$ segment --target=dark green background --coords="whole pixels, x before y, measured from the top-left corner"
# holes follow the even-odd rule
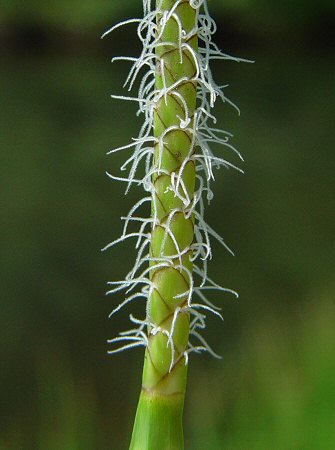
[[[106,280],[120,279],[130,267],[135,255],[130,243],[103,254],[99,249],[121,234],[120,218],[143,193],[135,189],[125,198],[122,185],[106,179],[105,170],[117,172],[121,159],[104,155],[109,148],[128,143],[141,126],[133,106],[109,99],[109,94],[120,93],[127,64],[109,65],[110,57],[121,54],[135,55],[139,50],[134,27],[118,32],[101,42],[98,36],[117,20],[141,14],[140,1],[77,0],[52,2],[5,0],[0,13],[1,66],[0,71],[1,109],[0,125],[1,289],[0,340],[0,450],[103,450],[127,448],[140,387],[143,352],[139,350],[111,357],[106,355],[106,340],[128,326],[126,311],[108,322],[107,315],[121,298],[104,296]],[[245,176],[223,170],[216,174],[215,199],[208,209],[208,220],[238,254],[234,259],[216,245],[210,270],[214,279],[240,292],[240,301],[218,294],[212,299],[223,306],[225,323],[209,318],[206,336],[216,350],[224,356],[222,362],[198,355],[191,358],[185,419],[186,449],[199,450],[306,450],[335,449],[335,263],[335,156],[334,139],[335,95],[335,5],[333,0],[268,2],[264,0],[209,1],[219,27],[216,40],[227,53],[257,60],[254,65],[222,62],[214,66],[217,81],[231,86],[227,91],[242,110],[241,117],[224,104],[216,109],[222,126],[235,134],[234,143],[245,156]],[[142,314],[141,302],[132,311]]]

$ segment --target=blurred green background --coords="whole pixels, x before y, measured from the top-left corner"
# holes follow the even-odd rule
[[[139,350],[110,357],[106,341],[127,326],[127,311],[109,321],[107,315],[121,298],[104,296],[106,280],[119,279],[131,267],[135,252],[128,244],[102,254],[99,249],[119,235],[122,225],[119,219],[142,193],[135,189],[125,198],[122,185],[107,180],[105,170],[117,171],[121,159],[106,156],[107,149],[127,143],[137,133],[141,122],[135,116],[135,106],[111,100],[109,94],[119,93],[127,71],[127,64],[109,65],[111,56],[138,54],[139,48],[134,27],[119,32],[100,42],[100,34],[116,21],[141,13],[140,1],[75,0],[69,1],[3,0],[0,15],[1,65],[0,69],[1,109],[0,115],[1,292],[0,339],[0,450],[100,450],[127,449],[140,387],[143,352]],[[198,355],[191,358],[185,416],[186,449],[203,450],[335,449],[335,236],[334,126],[335,110],[335,4],[333,0],[268,2],[264,0],[209,0],[210,6],[220,27],[215,40],[225,52],[257,61],[254,65],[222,62],[213,68],[217,79],[232,86],[227,91],[242,110],[241,117],[223,104],[216,109],[222,126],[235,134],[234,142],[246,159],[244,176],[227,170],[216,174],[215,199],[208,209],[208,220],[237,252],[234,259],[215,246],[210,270],[214,279],[240,292],[239,301],[221,295],[213,299],[224,307],[225,324],[211,318],[206,334],[213,347],[224,356],[222,362]]]

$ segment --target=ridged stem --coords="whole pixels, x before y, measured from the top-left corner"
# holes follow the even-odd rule
[[[155,147],[154,164],[159,167],[152,179],[154,188],[152,206],[152,214],[155,219],[151,236],[150,255],[152,259],[150,277],[152,288],[148,300],[147,317],[150,324],[148,330],[148,343],[145,353],[141,395],[137,409],[130,450],[180,450],[184,448],[182,426],[182,420],[187,374],[187,367],[185,356],[188,344],[190,319],[187,306],[189,301],[188,294],[190,290],[190,276],[192,272],[191,247],[194,237],[194,216],[188,213],[183,198],[193,199],[195,186],[195,164],[191,157],[194,151],[194,139],[190,131],[196,106],[196,85],[193,79],[196,72],[193,51],[197,52],[198,42],[197,35],[191,32],[196,27],[197,13],[188,0],[179,2],[173,13],[162,29],[160,28],[161,18],[176,5],[175,0],[157,0],[157,33],[159,40],[156,46],[156,88],[164,93],[156,104],[154,115],[154,136],[159,140]],[[155,267],[163,261],[170,261],[169,266]],[[187,128],[182,127],[184,121],[188,121]],[[169,91],[171,85],[176,86]],[[176,179],[178,187],[176,195]],[[180,45],[181,39],[184,45]]]

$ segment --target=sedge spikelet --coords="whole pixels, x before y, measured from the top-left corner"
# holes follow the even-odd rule
[[[230,142],[231,134],[216,127],[216,119],[212,110],[218,98],[238,109],[224,94],[225,86],[216,85],[209,64],[215,59],[243,61],[221,52],[211,39],[217,28],[214,20],[210,17],[206,0],[143,0],[143,17],[122,22],[107,31],[103,36],[123,25],[137,24],[137,34],[143,45],[141,54],[137,57],[117,57],[113,60],[131,62],[131,67],[124,86],[130,91],[137,85],[137,95],[122,96],[112,95],[116,99],[137,102],[139,114],[143,116],[143,123],[138,136],[130,144],[114,149],[110,153],[123,152],[128,155],[120,170],[127,171],[127,177],[108,174],[112,179],[124,181],[127,185],[126,192],[134,185],[142,186],[145,196],[135,204],[124,219],[124,229],[121,237],[107,245],[105,250],[128,239],[134,239],[137,256],[133,267],[123,280],[110,282],[109,294],[126,292],[125,299],[112,311],[111,315],[138,298],[147,300],[144,318],[129,317],[134,326],[108,342],[113,345],[110,354],[140,346],[146,347],[141,394],[130,449],[183,449],[182,418],[189,354],[205,351],[217,356],[200,333],[206,326],[206,314],[211,313],[221,318],[220,308],[210,302],[206,294],[212,290],[227,292],[237,296],[236,292],[219,285],[208,276],[207,264],[212,255],[211,240],[216,239],[231,253],[233,253],[219,234],[208,225],[204,217],[205,203],[214,198],[211,186],[215,169],[222,167],[242,170],[222,157],[214,154],[211,148],[212,144],[226,147],[242,157]],[[142,211],[150,206],[151,213],[145,215]],[[138,224],[137,231],[129,231],[133,224]]]

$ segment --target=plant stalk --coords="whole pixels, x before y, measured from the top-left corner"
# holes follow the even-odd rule
[[[130,450],[180,450],[184,449],[182,421],[187,375],[186,354],[189,336],[190,317],[187,309],[190,286],[190,276],[193,268],[191,247],[194,237],[194,215],[186,213],[183,201],[186,195],[192,201],[195,187],[195,162],[190,158],[194,150],[194,140],[189,130],[192,126],[196,102],[197,87],[194,79],[196,68],[192,51],[197,52],[198,46],[198,36],[191,31],[195,29],[197,18],[197,12],[188,1],[180,2],[162,29],[160,26],[161,20],[176,4],[175,0],[157,0],[157,7],[156,90],[162,90],[162,95],[155,106],[153,135],[158,139],[154,152],[154,164],[160,168],[152,177],[154,189],[152,203],[152,214],[154,221],[151,236],[150,252],[151,260],[150,278],[153,288],[148,299],[147,314],[149,323],[148,342],[145,353],[142,386],[130,446]],[[170,187],[179,179],[180,199]],[[167,257],[171,258],[172,264],[168,267],[159,266],[160,261]],[[183,122],[189,121],[187,127],[182,128]],[[180,47],[180,38],[186,44]],[[155,333],[150,333],[151,329],[155,329]]]

